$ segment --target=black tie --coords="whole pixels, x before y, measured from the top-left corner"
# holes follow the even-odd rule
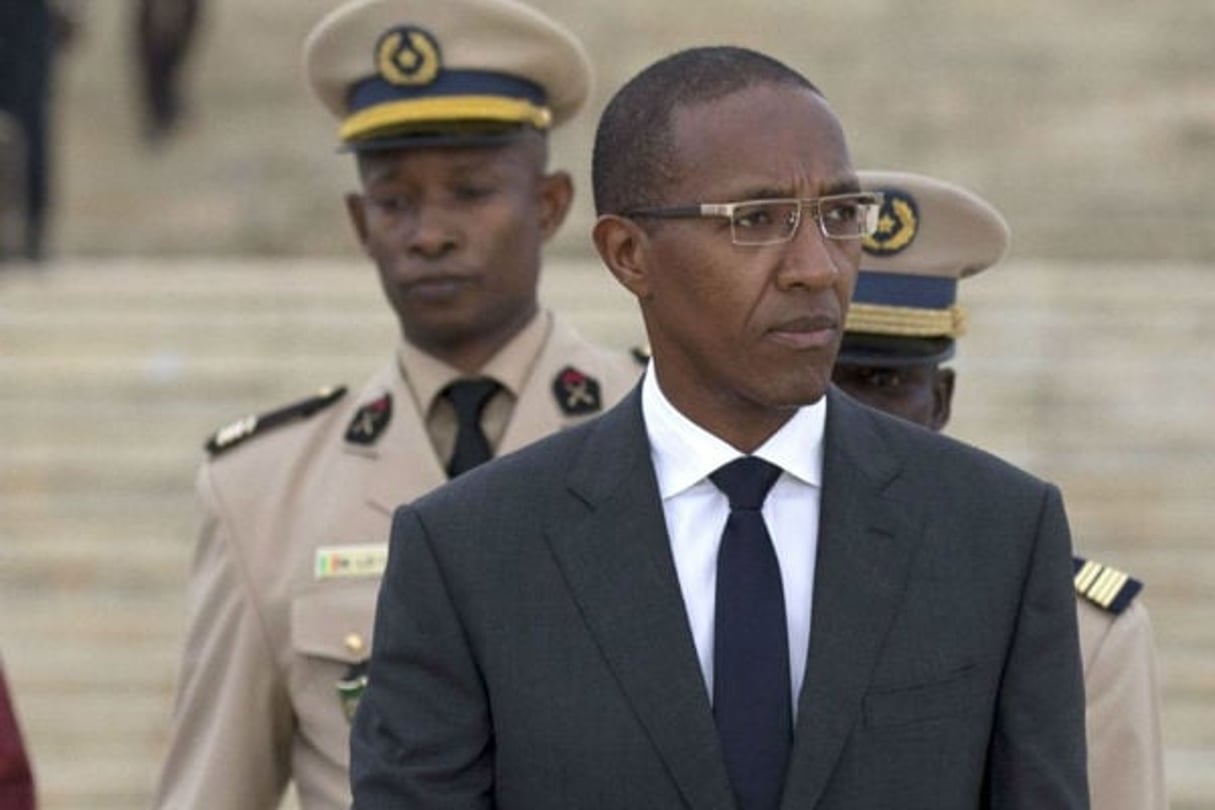
[[[760,510],[767,493],[780,474],[780,469],[756,457],[744,457],[725,465],[712,474],[709,479],[728,497],[731,509],[719,547],[717,568],[714,657],[714,712],[728,772],[741,810],[775,810],[778,805],[792,741],[791,697],[788,646],[783,592],[778,561]]]
[[[453,405],[457,418],[457,430],[454,450],[447,466],[447,472],[451,479],[488,460],[493,454],[480,423],[481,413],[489,400],[500,388],[499,384],[491,379],[482,378],[456,381],[443,390],[443,395]]]

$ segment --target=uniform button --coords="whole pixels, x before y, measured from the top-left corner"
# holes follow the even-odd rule
[[[344,643],[347,650],[352,653],[356,654],[361,653],[364,649],[365,645],[363,637],[357,633],[351,633],[345,636]]]

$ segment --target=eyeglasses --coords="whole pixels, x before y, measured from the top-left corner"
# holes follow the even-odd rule
[[[884,195],[874,192],[862,192],[803,199],[789,198],[751,200],[728,203],[712,203],[667,207],[645,207],[626,210],[621,216],[632,218],[656,217],[666,218],[724,217],[729,220],[733,245],[752,246],[776,244],[791,241],[798,231],[804,209],[808,209],[824,237],[833,240],[856,240],[872,235],[876,230]]]

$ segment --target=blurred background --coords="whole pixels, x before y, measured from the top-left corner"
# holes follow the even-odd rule
[[[182,71],[183,110],[175,128],[152,140],[137,101],[133,0],[97,0],[75,4],[76,32],[56,58],[52,123],[52,199],[44,262],[0,265],[0,654],[23,723],[45,810],[123,810],[147,805],[164,743],[184,620],[184,582],[196,525],[191,483],[205,437],[216,427],[339,382],[359,383],[393,347],[395,326],[347,226],[340,195],[354,184],[351,160],[335,151],[335,125],[307,92],[300,70],[300,42],[334,0],[199,0],[199,27]],[[846,125],[856,165],[931,173],[972,188],[1002,209],[1014,229],[1013,253],[1001,266],[961,285],[972,323],[955,363],[961,377],[950,433],[1001,454],[1063,487],[1078,550],[1144,579],[1162,664],[1169,790],[1175,810],[1215,809],[1215,550],[1209,538],[1215,521],[1215,372],[1209,357],[1215,342],[1215,5],[1208,0],[1020,0],[853,0],[847,4],[776,0],[746,4],[721,0],[532,0],[585,38],[598,72],[598,89],[581,117],[554,137],[554,163],[572,170],[581,193],[572,216],[551,247],[542,295],[601,341],[628,347],[644,340],[633,305],[600,268],[590,246],[589,149],[596,116],[613,90],[644,65],[682,45],[728,43],[756,46],[802,70],[822,88]]]

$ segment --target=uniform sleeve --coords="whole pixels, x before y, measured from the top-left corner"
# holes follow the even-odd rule
[[[408,807],[414,810],[485,810],[492,806],[493,754],[489,708],[485,687],[429,537],[416,513],[407,507],[398,510],[394,517],[388,564],[378,600],[368,686],[358,705],[351,736],[351,782],[356,810],[385,810]]]
[[[214,484],[210,465],[204,465],[198,476],[197,486],[203,515],[201,529],[189,575],[186,643],[178,678],[167,753],[156,789],[154,807],[160,810],[212,807],[228,810],[272,810],[277,807],[289,775],[292,720],[289,697],[251,591],[248,574],[237,551],[232,528]]]
[[[987,807],[1003,810],[1086,810],[1089,806],[1085,769],[1084,698],[1073,585],[1070,537],[1060,495],[1055,487],[1046,487],[1031,557],[1024,581],[1018,617],[1001,684],[989,763]]]
[[[1086,663],[1085,677],[1088,705],[1087,727],[1090,787],[1093,807],[1102,810],[1166,810],[1167,800],[1164,771],[1159,688],[1152,632],[1147,610],[1138,600],[1111,621]],[[1081,603],[1081,610],[1098,610],[1087,603]]]

